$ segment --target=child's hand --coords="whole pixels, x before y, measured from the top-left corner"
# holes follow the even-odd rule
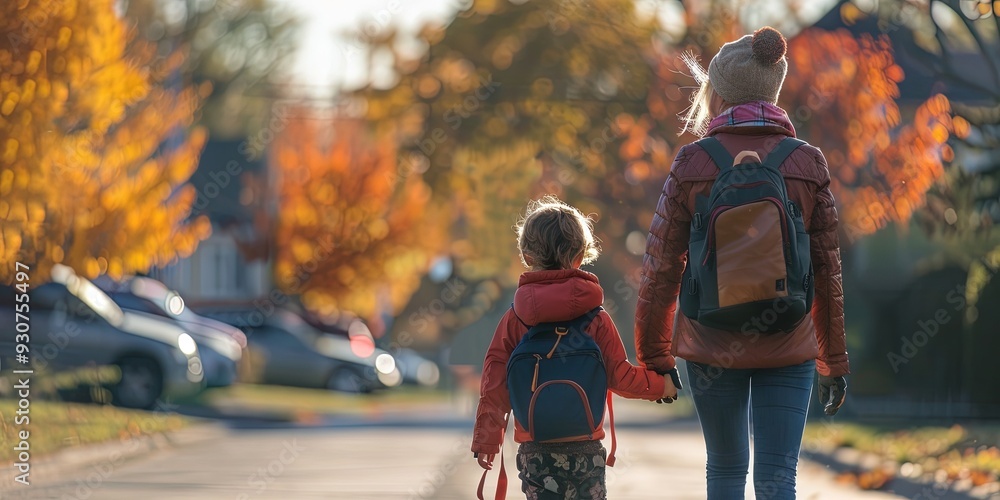
[[[674,384],[672,379],[669,374],[665,374],[667,375],[663,375],[664,381],[664,390],[662,395],[663,399],[656,401],[659,402],[671,403],[678,398],[678,391]]]
[[[492,470],[492,463],[495,457],[495,454],[487,454],[477,453],[473,456],[478,459],[478,462],[481,467],[486,470]]]
[[[678,390],[682,388],[676,368],[675,368],[663,375],[664,379],[664,387],[663,398],[656,400],[657,403],[671,403],[678,399]]]

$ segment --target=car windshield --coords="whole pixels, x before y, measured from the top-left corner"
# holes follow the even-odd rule
[[[78,276],[72,276],[65,284],[70,293],[74,295],[112,325],[120,325],[123,319],[123,313],[119,307],[100,289],[88,280]]]
[[[307,345],[311,346],[315,346],[317,341],[320,337],[319,333],[303,319],[297,315],[293,313],[285,311],[279,311],[274,314],[273,319],[274,324],[284,330],[294,335]]]
[[[115,293],[110,296],[116,304],[123,308],[144,312],[160,316],[167,316],[166,312],[154,302],[134,295],[122,293]]]

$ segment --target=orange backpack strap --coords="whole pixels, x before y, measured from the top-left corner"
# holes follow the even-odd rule
[[[613,393],[609,390],[607,393],[607,404],[609,417],[611,436],[611,442],[612,442],[610,451],[606,460],[606,465],[609,467],[613,467],[616,460],[615,455],[617,446],[613,408]]]
[[[503,437],[502,437],[499,456],[500,468],[497,488],[494,500],[505,500],[508,482],[505,468],[503,450]],[[477,500],[484,500],[484,491],[486,479],[489,470],[484,470],[483,474],[479,483],[477,491]],[[504,433],[506,430],[509,414],[505,415],[505,420]]]

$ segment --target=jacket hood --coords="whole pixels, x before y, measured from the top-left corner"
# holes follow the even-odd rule
[[[514,299],[513,308],[518,318],[528,326],[546,322],[567,321],[583,315],[603,303],[603,291],[596,276],[591,273],[577,269],[551,270],[526,272],[521,275]]]

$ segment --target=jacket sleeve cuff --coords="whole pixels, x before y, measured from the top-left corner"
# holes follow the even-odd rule
[[[644,360],[643,364],[646,369],[654,371],[659,374],[662,375],[668,372],[676,367],[676,362],[673,355],[668,354],[663,356],[658,356]]]
[[[490,444],[473,442],[471,448],[472,453],[491,454],[495,454],[499,453],[500,449],[500,444]]]
[[[821,359],[816,359],[816,370],[819,375],[832,377],[845,376],[849,374],[849,366],[846,361],[829,363]]]
[[[665,383],[662,375],[654,373],[655,374],[651,374],[650,392],[645,399],[652,401],[662,398],[665,388]]]

